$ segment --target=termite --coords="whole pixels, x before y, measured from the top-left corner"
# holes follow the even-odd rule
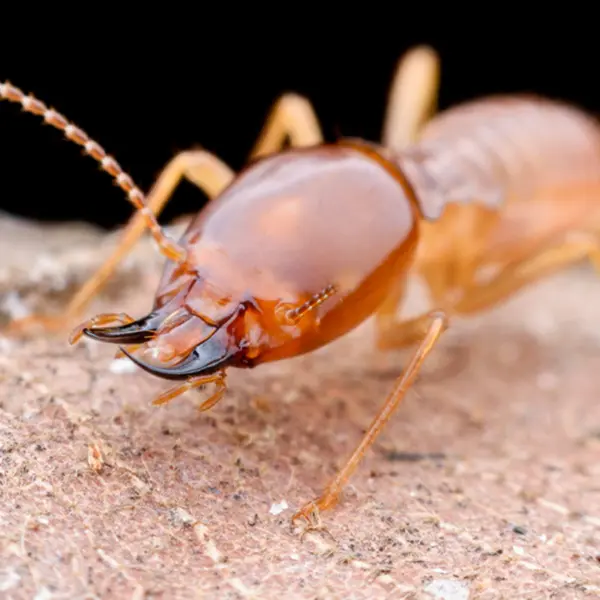
[[[534,96],[500,96],[472,100],[438,113],[439,57],[432,48],[420,45],[401,57],[391,84],[380,143],[349,138],[327,143],[308,99],[292,93],[282,96],[274,105],[244,169],[237,174],[207,150],[181,152],[165,167],[147,197],[94,140],[51,108],[8,83],[0,83],[0,97],[38,115],[85,149],[117,182],[137,210],[113,253],[75,296],[62,315],[37,315],[13,322],[8,331],[19,333],[36,324],[48,330],[62,328],[89,303],[147,227],[167,261],[150,313],[137,320],[125,314],[101,314],[76,327],[70,339],[72,344],[82,336],[120,345],[120,350],[145,372],[181,383],[154,400],[159,405],[190,389],[214,382],[217,392],[200,406],[208,410],[224,395],[228,367],[246,368],[307,353],[334,341],[374,315],[377,347],[383,350],[416,345],[411,358],[354,452],[321,494],[297,510],[292,520],[334,507],[350,476],[409,390],[421,367],[454,317],[489,309],[538,279],[587,258],[600,270],[600,127],[588,113],[566,103]],[[185,178],[200,187],[210,198],[177,243],[168,238],[156,220],[179,182]],[[400,319],[397,315],[410,277],[419,276],[429,288],[431,305],[418,318]]]

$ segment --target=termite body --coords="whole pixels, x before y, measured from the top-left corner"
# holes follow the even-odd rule
[[[333,506],[350,475],[405,395],[425,359],[453,317],[487,309],[541,277],[586,258],[600,268],[600,126],[580,110],[558,102],[531,97],[500,97],[471,101],[433,116],[438,73],[437,56],[429,48],[416,48],[401,61],[393,85],[381,144],[352,139],[326,144],[309,102],[300,96],[286,95],[277,103],[253,151],[250,163],[237,175],[213,155],[204,150],[182,153],[167,166],[146,198],[105,151],[57,113],[7,83],[0,85],[0,95],[43,117],[88,151],[115,179],[138,209],[114,253],[74,298],[63,316],[37,316],[13,323],[11,330],[18,333],[34,323],[50,329],[62,326],[85,307],[147,227],[168,259],[149,314],[139,320],[122,314],[99,315],[78,326],[71,338],[72,343],[83,336],[115,344],[140,367],[154,375],[183,382],[154,401],[162,404],[188,389],[213,382],[218,390],[201,408],[213,407],[225,390],[225,374],[228,367],[248,368],[310,352],[333,341],[375,314],[377,345],[383,350],[417,344],[414,354],[354,453],[319,498],[304,505],[294,518]],[[211,199],[192,220],[177,244],[166,238],[156,220],[178,182],[184,177],[199,185]],[[419,275],[429,287],[431,305],[421,316],[405,321],[397,317],[410,276]],[[286,135],[293,147],[281,150]]]

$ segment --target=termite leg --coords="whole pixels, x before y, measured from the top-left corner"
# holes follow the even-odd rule
[[[398,318],[398,312],[402,305],[408,282],[407,278],[399,278],[386,299],[377,310],[375,317],[375,342],[378,350],[388,350],[404,348],[415,344],[423,339],[427,332],[430,320],[427,314],[408,319]],[[445,306],[443,288],[430,288],[434,302],[439,306]]]
[[[153,401],[153,405],[161,405],[169,402],[176,397],[192,389],[211,383],[215,383],[217,388],[211,397],[210,397],[199,406],[199,411],[206,411],[213,407],[223,396],[226,390],[225,374],[221,372],[214,375],[193,377],[189,379],[184,383],[168,390],[159,396]]]
[[[464,314],[478,311],[492,307],[533,282],[574,264],[586,259],[590,260],[600,275],[600,238],[583,233],[580,239],[565,240],[561,242],[513,262],[502,270],[487,283],[475,284],[465,287],[462,298],[452,308],[458,313]]]
[[[381,350],[387,350],[398,349],[413,345],[424,338],[427,333],[430,319],[426,316],[421,315],[413,318],[394,322],[388,321],[386,325],[379,325],[377,333],[377,347]]]
[[[385,146],[399,150],[404,148],[416,140],[421,128],[436,110],[440,76],[439,58],[434,50],[427,46],[418,46],[408,51],[400,60],[390,89],[382,134],[382,141]]]
[[[261,157],[278,151],[283,145],[288,136],[293,147],[304,147],[320,144],[323,140],[322,131],[311,103],[305,97],[295,94],[285,94],[279,98],[272,108],[250,155],[250,159]]]
[[[416,340],[414,335],[409,334],[409,330],[414,332],[413,320],[399,320],[397,314],[402,302],[407,286],[407,279],[401,278],[397,282],[391,292],[379,308],[375,316],[375,323],[376,345],[380,350],[385,350],[391,348],[397,348],[411,344]],[[419,327],[421,335],[418,340],[422,339],[424,334],[423,328]]]
[[[419,346],[415,351],[406,369],[398,379],[394,387],[361,441],[346,463],[326,488],[323,494],[317,499],[306,504],[293,516],[292,522],[304,517],[310,524],[314,510],[320,511],[327,510],[335,505],[343,488],[364,456],[393,414],[417,376],[423,363],[434,347],[443,332],[447,329],[448,321],[446,314],[441,311],[435,311],[421,317],[422,322],[430,322],[426,333]]]
[[[182,179],[187,179],[205,192],[211,200],[232,181],[235,173],[215,155],[203,150],[181,152],[177,155],[164,167],[146,199],[148,208],[158,217]],[[143,213],[137,212],[129,221],[116,248],[101,266],[83,285],[71,300],[62,314],[54,316],[34,315],[13,321],[8,327],[8,332],[17,333],[35,324],[47,330],[61,329],[85,308],[104,286],[109,278],[147,228],[147,222]]]

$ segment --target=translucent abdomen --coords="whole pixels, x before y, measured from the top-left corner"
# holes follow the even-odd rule
[[[581,188],[587,185],[596,186],[600,181],[600,129],[596,120],[576,108],[559,102],[531,97],[494,97],[464,104],[441,113],[426,125],[418,142],[396,158],[414,186],[424,215],[428,219],[438,218],[448,203],[481,203],[492,208],[500,208],[504,203],[532,199],[552,189]]]

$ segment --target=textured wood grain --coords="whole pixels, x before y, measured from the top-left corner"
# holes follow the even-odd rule
[[[469,590],[470,598],[595,598],[600,592],[600,378],[600,283],[587,268],[569,272],[532,289],[492,313],[455,325],[429,362],[417,386],[355,476],[339,508],[323,516],[330,533],[313,532],[302,539],[288,527],[292,511],[316,493],[355,444],[403,365],[404,353],[374,354],[370,323],[319,353],[248,372],[232,372],[228,396],[207,415],[195,411],[200,398],[192,394],[158,409],[148,404],[165,383],[113,363],[114,348],[88,342],[70,349],[62,337],[16,342],[0,338],[0,598],[57,598],[431,598],[435,589]],[[104,295],[91,310],[125,310],[141,315],[149,307],[160,264],[140,247],[129,264],[136,278]],[[6,228],[0,240],[0,271],[8,260],[29,257],[42,232],[32,225],[29,236]],[[96,260],[84,236],[79,246],[61,247],[61,236],[48,255],[82,277]],[[29,289],[28,302],[43,303],[27,283],[27,269],[21,269],[15,291]],[[72,258],[88,253],[89,266]],[[415,292],[411,302],[416,311],[420,298]],[[76,234],[65,229],[64,244]]]

